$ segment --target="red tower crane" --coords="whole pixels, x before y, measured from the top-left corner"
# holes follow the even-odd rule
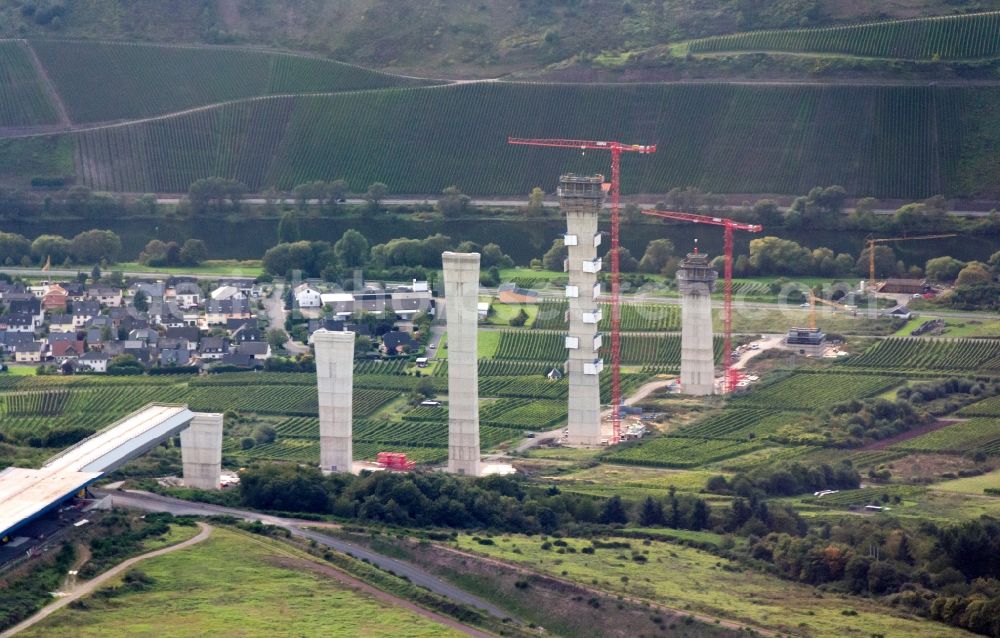
[[[611,255],[612,259],[611,280],[611,320],[612,396],[612,424],[613,430],[610,442],[615,445],[620,441],[621,421],[621,395],[620,362],[621,358],[620,313],[619,297],[620,293],[620,257],[619,253],[620,237],[620,161],[622,152],[635,152],[641,154],[650,154],[656,152],[656,145],[645,145],[627,144],[615,141],[597,141],[562,139],[532,139],[511,137],[507,139],[510,144],[590,150],[605,150],[611,152]]]
[[[733,231],[738,230],[756,233],[761,232],[764,228],[759,225],[741,223],[730,219],[686,213],[651,210],[646,210],[643,214],[681,221],[714,225],[724,227],[724,251],[725,255],[724,292],[724,364],[725,370],[724,383],[725,391],[730,392],[735,388],[737,372],[732,368],[732,276],[733,254]]]

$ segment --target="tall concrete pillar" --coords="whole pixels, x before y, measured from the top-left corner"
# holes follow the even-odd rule
[[[478,476],[480,469],[480,447],[478,381],[478,300],[480,272],[480,255],[476,253],[463,253],[443,252],[442,257],[446,302],[445,306],[448,344],[449,473]]]
[[[718,274],[711,268],[707,254],[695,252],[688,254],[686,259],[681,262],[677,275],[678,288],[682,297],[681,391],[687,394],[703,396],[714,394],[715,366],[711,304],[711,296]]]
[[[189,427],[180,433],[182,453],[183,481],[186,486],[208,490],[220,489],[221,462],[223,433],[223,415],[214,413],[195,413]]]
[[[565,292],[568,303],[568,333],[565,340],[567,351],[566,369],[569,387],[568,406],[568,439],[571,444],[598,445],[602,441],[599,375],[604,366],[599,353],[603,338],[598,329],[602,311],[596,297],[601,293],[597,278],[603,263],[596,257],[602,236],[598,233],[598,216],[604,202],[603,179],[602,175],[588,176],[565,175],[560,178],[559,193],[561,207],[566,216],[567,230],[564,240],[569,255],[566,264],[568,283]]]
[[[320,447],[320,470],[332,472],[351,472],[353,463],[352,433],[353,385],[353,369],[355,332],[337,332],[320,330],[313,333],[312,340],[315,346],[318,392]]]

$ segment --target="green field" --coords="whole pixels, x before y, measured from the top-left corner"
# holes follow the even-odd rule
[[[617,539],[631,543],[631,549],[597,549],[592,555],[579,552],[591,541],[563,539],[574,552],[539,549],[544,539],[517,535],[493,537],[494,545],[481,545],[465,534],[456,540],[459,548],[523,565],[528,568],[610,591],[641,598],[678,608],[716,615],[729,619],[774,629],[784,634],[799,636],[885,635],[918,638],[940,638],[946,636],[969,636],[973,635],[941,624],[897,616],[894,611],[863,598],[826,593],[819,596],[814,588],[746,569],[714,554],[670,543]],[[633,558],[638,554],[646,559],[639,561]]]
[[[236,103],[162,120],[65,135],[77,149],[77,180],[98,190],[141,192],[183,192],[195,179],[215,175],[239,179],[255,191],[273,186],[285,190],[308,180],[345,178],[355,190],[375,181],[385,181],[395,193],[435,193],[452,184],[475,194],[524,194],[537,185],[554,184],[559,173],[607,170],[604,157],[506,145],[506,135],[617,138],[647,141],[670,140],[671,152],[623,159],[624,192],[666,192],[676,186],[692,185],[711,192],[804,193],[817,184],[842,184],[851,194],[908,198],[989,189],[996,176],[986,140],[1000,91],[994,88],[835,86],[794,87],[697,84],[609,86],[495,83],[400,89],[317,96],[280,97]],[[566,117],[566,104],[574,105],[574,117]],[[0,152],[0,166],[14,160]],[[105,119],[116,115],[111,111],[92,116]]]
[[[979,476],[957,479],[937,484],[931,488],[940,491],[961,493],[982,496],[986,488],[1000,489],[1000,470],[996,470]]]
[[[1000,11],[977,14],[923,18],[824,28],[765,31],[733,34],[697,40],[681,45],[692,53],[745,52],[778,52],[831,54],[909,60],[962,60],[1000,57]]]
[[[465,635],[312,571],[319,568],[315,560],[270,540],[216,528],[209,540],[190,548],[146,561],[135,567],[153,580],[151,584],[139,591],[123,591],[110,597],[90,596],[81,608],[66,608],[19,635],[40,637],[59,635],[83,638],[148,637],[178,638],[196,635],[237,635],[247,638],[314,634],[319,626],[324,636],[404,636],[424,638]]]
[[[657,498],[667,497],[671,485],[679,492],[697,493],[702,490],[710,477],[717,474],[713,472],[631,467],[603,464],[596,467],[581,470],[573,473],[556,475],[550,478],[557,481],[561,490],[606,497],[626,492],[633,497],[653,496]]]
[[[423,84],[419,82],[322,59],[250,50],[203,47],[184,47],[114,42],[34,40],[30,44],[42,62],[74,122],[100,122],[153,116],[205,105],[266,95],[337,92]],[[113,91],[95,89],[114,86]]]

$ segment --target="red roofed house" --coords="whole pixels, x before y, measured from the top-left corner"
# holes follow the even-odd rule
[[[69,360],[75,360],[85,354],[85,347],[83,341],[57,341],[50,344],[50,353],[57,363],[63,363]]]
[[[42,298],[42,308],[46,311],[59,310],[64,312],[68,301],[68,294],[66,290],[57,284],[52,284],[47,288],[45,293]]]

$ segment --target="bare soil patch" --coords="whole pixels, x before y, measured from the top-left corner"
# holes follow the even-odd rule
[[[964,456],[944,454],[913,454],[886,464],[895,479],[905,482],[925,482],[929,480],[941,480],[945,474],[952,474],[956,476],[961,472],[966,470],[979,469],[987,470],[992,468],[994,464],[980,464]]]

